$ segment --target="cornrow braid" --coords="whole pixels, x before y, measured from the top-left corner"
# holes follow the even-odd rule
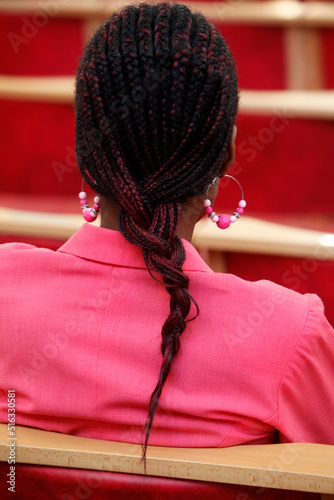
[[[208,183],[215,177],[223,174],[228,154],[230,138],[238,106],[237,78],[232,57],[224,39],[213,25],[197,12],[193,13],[184,5],[161,2],[154,5],[142,3],[137,6],[128,5],[105,21],[87,44],[79,65],[76,81],[76,149],[78,165],[85,180],[97,192],[119,203],[119,225],[121,233],[130,242],[141,247],[148,272],[166,288],[170,302],[170,312],[162,327],[162,363],[158,379],[148,404],[148,415],[143,430],[143,456],[144,460],[154,417],[162,391],[180,347],[180,338],[186,327],[192,302],[198,312],[197,304],[189,292],[189,279],[182,270],[186,255],[182,241],[176,234],[184,202],[187,197],[203,194]]]
[[[192,57],[191,52],[190,35],[192,24],[192,18],[188,15],[188,11],[187,7],[180,5],[172,27],[172,48],[171,52],[172,62],[172,70],[171,77],[172,79],[170,91],[170,120],[171,144],[173,151],[179,142],[179,136],[182,131],[182,117],[184,113],[184,98],[187,94],[188,80],[188,72]]]

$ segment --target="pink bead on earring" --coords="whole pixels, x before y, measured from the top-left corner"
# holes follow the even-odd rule
[[[79,194],[80,203],[83,214],[84,219],[88,222],[92,222],[95,221],[100,210],[100,200],[99,196],[95,196],[93,208],[90,208],[87,202],[87,196],[86,192],[82,191]]]
[[[225,177],[228,177],[234,180],[238,184],[241,191],[242,198],[239,202],[238,207],[231,217],[227,215],[223,214],[218,216],[213,210],[211,206],[211,202],[208,198],[204,200],[204,205],[206,208],[206,212],[209,218],[211,218],[212,222],[216,223],[219,228],[224,229],[229,228],[230,224],[234,222],[244,213],[244,209],[246,206],[246,202],[244,199],[243,191],[241,186],[239,182],[233,177],[229,175],[225,175]],[[206,196],[208,196],[208,191],[210,187],[215,181],[215,179],[210,185],[207,190]]]

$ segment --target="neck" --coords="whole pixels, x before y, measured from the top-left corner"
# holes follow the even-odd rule
[[[186,200],[182,210],[180,219],[176,233],[179,237],[191,242],[195,225],[204,215],[202,208],[204,204],[200,204],[201,210],[199,211],[195,204]],[[120,231],[119,224],[119,205],[104,197],[101,197],[101,227],[112,230]]]

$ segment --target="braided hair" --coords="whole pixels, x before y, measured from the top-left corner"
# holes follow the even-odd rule
[[[146,458],[146,449],[154,416],[162,390],[180,346],[180,338],[186,327],[191,303],[197,304],[188,291],[189,279],[182,270],[186,255],[181,239],[176,234],[183,203],[189,197],[202,195],[213,178],[222,175],[228,159],[231,134],[238,106],[237,80],[233,59],[224,39],[213,25],[197,12],[193,13],[184,5],[161,2],[154,5],[150,4],[128,5],[105,21],[86,46],[79,65],[76,81],[76,149],[78,165],[85,180],[96,192],[109,198],[119,205],[119,225],[121,233],[130,242],[141,247],[148,272],[162,283],[170,297],[170,312],[162,327],[162,364],[158,380],[149,402],[147,419],[144,427],[143,458]]]

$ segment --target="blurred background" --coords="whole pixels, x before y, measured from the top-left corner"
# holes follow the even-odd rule
[[[179,2],[200,11],[220,29],[233,53],[237,64],[241,94],[237,141],[236,162],[230,173],[236,177],[243,187],[247,204],[246,215],[269,223],[263,226],[251,226],[252,241],[239,241],[237,245],[224,246],[224,238],[215,227],[217,242],[197,245],[202,255],[215,269],[233,273],[248,280],[269,279],[302,293],[315,292],[324,300],[326,316],[334,326],[334,194],[334,5],[331,1],[266,0],[229,0],[223,1]],[[0,212],[0,242],[22,241],[54,249],[58,248],[82,221],[77,195],[82,186],[75,159],[73,91],[74,76],[84,46],[96,28],[113,12],[129,2],[97,0],[0,0],[0,132],[1,155]],[[220,188],[215,210],[225,212],[235,209],[240,196],[237,184],[226,182]],[[265,237],[275,231],[276,223],[286,226],[284,251],[280,251],[280,243],[266,247]],[[67,214],[64,218],[53,219],[51,215]]]

